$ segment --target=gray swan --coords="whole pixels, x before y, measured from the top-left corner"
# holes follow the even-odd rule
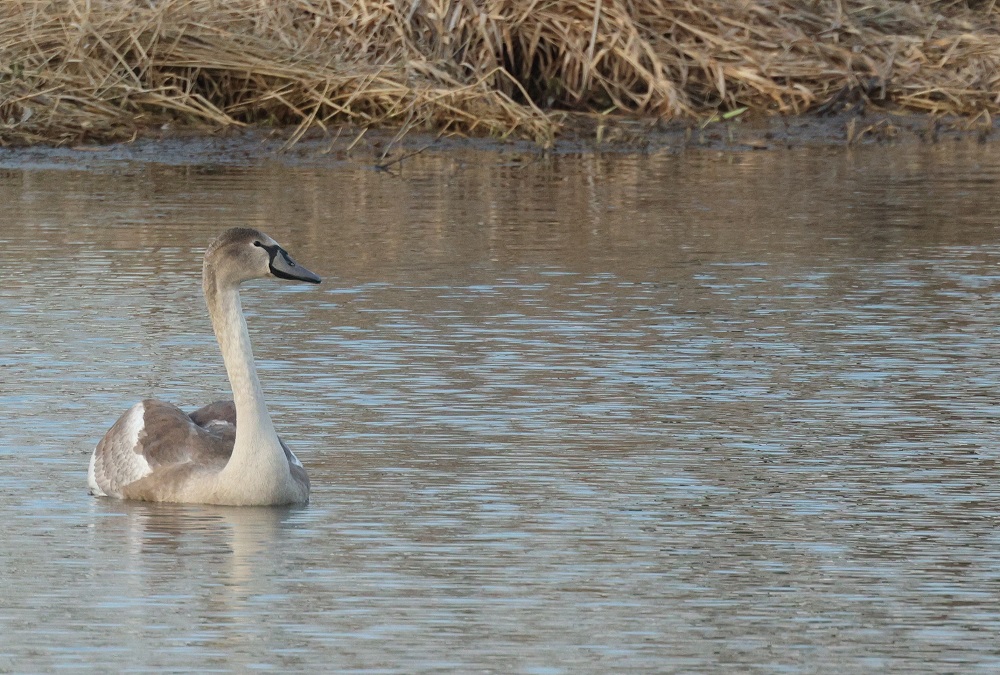
[[[188,415],[171,404],[149,399],[135,404],[111,428],[96,447],[89,463],[88,484],[93,495],[140,501],[234,505],[276,505],[308,502],[310,485],[304,467],[275,432],[257,374],[239,293],[239,284],[250,279],[268,277],[319,284],[321,278],[295,262],[270,236],[251,228],[232,228],[222,233],[206,250],[203,267],[203,289],[211,320],[223,357],[235,400],[214,402]]]

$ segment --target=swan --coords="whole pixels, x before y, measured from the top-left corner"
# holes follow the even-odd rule
[[[222,233],[205,251],[203,267],[203,291],[232,389],[233,401],[216,401],[188,415],[172,404],[150,399],[139,402],[122,415],[96,446],[89,463],[88,482],[91,494],[129,500],[230,505],[276,505],[308,502],[310,484],[304,467],[276,433],[262,394],[238,289],[245,280],[268,277],[319,284],[321,278],[295,262],[281,246],[266,234],[251,228],[231,228]]]

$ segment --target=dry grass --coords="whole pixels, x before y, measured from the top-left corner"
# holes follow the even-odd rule
[[[69,143],[123,139],[161,124],[216,127],[258,125],[290,127],[292,142],[308,130],[346,124],[526,137],[549,143],[565,127],[565,111],[615,112],[661,119],[696,118],[745,105],[757,111],[792,114],[818,109],[824,103],[873,98],[891,108],[971,116],[1000,113],[1000,3],[987,1],[805,0],[8,0],[0,4],[0,143]]]

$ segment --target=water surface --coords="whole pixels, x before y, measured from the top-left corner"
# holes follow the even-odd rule
[[[1000,160],[989,145],[722,154],[549,157],[464,150],[421,154],[390,175],[359,162],[144,160],[20,162],[16,153],[0,156],[0,248],[0,637],[0,672],[104,668],[118,671],[603,672],[995,672],[1000,666],[999,424],[1000,218],[996,213]],[[256,281],[243,293],[263,382],[278,429],[308,468],[315,489],[309,506],[295,509],[237,509],[120,503],[89,497],[85,489],[88,453],[119,414],[141,397],[156,396],[190,409],[227,395],[227,381],[200,295],[200,255],[218,231],[233,224],[261,227],[327,280],[320,288]]]

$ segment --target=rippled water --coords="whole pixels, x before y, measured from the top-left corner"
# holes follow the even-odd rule
[[[462,150],[413,157],[393,176],[359,162],[225,161],[144,158],[24,161],[17,153],[0,154],[0,248],[0,671],[35,672],[55,669],[398,672],[994,672],[1000,668],[1000,426],[997,422],[1000,355],[1000,161],[991,145],[725,154],[550,157]],[[238,223],[262,227],[327,281],[318,288],[256,282],[243,295],[275,424],[311,472],[313,501],[298,509],[234,509],[119,503],[86,495],[86,467],[91,448],[120,413],[141,397],[154,396],[191,408],[226,395],[227,382],[200,296],[200,254],[216,232]]]

